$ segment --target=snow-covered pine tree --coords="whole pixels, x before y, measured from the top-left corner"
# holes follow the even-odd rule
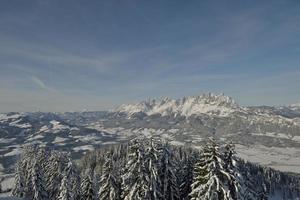
[[[231,169],[235,167],[235,163],[234,156],[236,154],[235,150],[235,146],[231,140],[230,142],[226,143],[224,149],[224,158],[225,168],[227,169]]]
[[[60,157],[61,155],[55,152],[51,153],[48,163],[49,166],[44,170],[46,170],[47,178],[47,183],[46,187],[49,194],[49,198],[52,199],[57,199],[60,192],[60,186],[62,179],[62,169],[61,165],[62,165]]]
[[[122,190],[123,194],[122,195],[124,200],[144,200],[146,197],[147,191],[149,191],[149,188],[148,183],[149,177],[146,170],[145,169],[145,154],[143,146],[140,144],[138,140],[134,140],[132,141],[131,141],[128,147],[128,156],[127,161],[122,178]]]
[[[238,200],[243,198],[244,190],[245,192],[246,187],[243,182],[243,178],[239,171],[237,167],[236,160],[234,155],[236,154],[235,149],[235,145],[231,142],[230,142],[225,145],[224,150],[224,171],[228,173],[229,178],[227,178],[227,181],[229,193],[229,197],[234,200]]]
[[[48,151],[44,148],[40,148],[36,147],[36,151],[35,156],[39,163],[40,167],[44,170],[48,167],[48,164],[47,159],[49,158],[51,151]]]
[[[160,188],[161,184],[160,179],[158,172],[159,164],[159,153],[155,146],[153,139],[151,139],[147,149],[146,148],[145,165],[148,175],[149,179],[148,184],[148,190],[146,195],[146,199],[153,200],[157,200],[161,198],[161,193]]]
[[[21,198],[25,196],[24,191],[24,186],[25,188],[24,181],[24,174],[22,166],[22,163],[20,159],[16,164],[15,174],[14,185],[12,192],[13,196],[19,197]]]
[[[105,156],[105,162],[103,166],[102,173],[99,184],[100,186],[98,194],[98,199],[101,200],[120,200],[121,198],[121,185],[120,180],[118,180],[117,174],[116,170],[114,166],[113,156],[112,154],[114,153],[107,152]]]
[[[162,147],[162,155],[160,161],[160,167],[159,174],[160,174],[162,197],[167,200],[180,200],[179,185],[177,181],[176,171],[176,164],[174,161],[174,156],[172,150],[167,142]]]
[[[196,165],[194,173],[194,181],[192,185],[192,190],[190,194],[192,200],[230,200],[229,190],[228,189],[228,185],[226,185],[227,181],[230,177],[228,173],[224,171],[224,162],[221,154],[219,151],[219,145],[212,139],[210,139],[207,145],[205,145],[202,151],[202,157]]]
[[[204,199],[205,195],[205,190],[204,185],[208,183],[210,170],[204,157],[200,157],[199,161],[195,163],[194,170],[194,175],[193,182],[191,186],[192,191],[191,192],[189,196],[191,197],[191,200],[197,200]]]
[[[81,200],[94,200],[95,198],[95,193],[94,188],[93,181],[91,177],[92,177],[90,173],[87,173],[82,180],[81,185]]]
[[[31,170],[32,186],[33,198],[31,199],[36,200],[47,200],[49,199],[48,196],[45,186],[45,178],[37,160],[34,160],[33,162],[33,166]]]
[[[74,200],[78,200],[80,197],[80,180],[79,173],[76,167],[71,160],[70,155],[68,155],[68,161],[67,165],[65,169],[65,177],[67,178],[68,182],[68,187],[70,191],[70,199]]]
[[[21,197],[29,199],[33,199],[33,179],[32,175],[33,175],[34,164],[37,159],[36,158],[36,153],[35,153],[37,150],[36,146],[30,145],[23,147],[23,151],[18,162],[16,163],[15,178],[15,184],[13,188],[12,193],[14,196]],[[43,170],[42,169],[40,165],[41,174]]]
[[[71,197],[73,196],[71,195],[73,191],[71,192],[68,178],[66,174],[64,174],[63,177],[60,187],[60,192],[58,198],[58,200],[73,200],[75,199]]]
[[[33,176],[32,170],[34,167],[34,161],[37,160],[35,156],[36,148],[35,146],[30,145],[24,147],[23,152],[21,158],[22,163],[21,165],[22,169],[21,169],[24,173],[24,186],[25,184],[24,191],[24,197],[30,199],[34,198],[33,197],[33,191],[32,178],[32,174]]]

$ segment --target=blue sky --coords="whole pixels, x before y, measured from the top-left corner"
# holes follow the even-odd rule
[[[167,96],[175,98],[208,92],[221,93],[231,96],[241,105],[280,105],[300,102],[300,2],[296,0],[268,1],[200,1],[126,0],[69,1],[51,0],[1,0],[0,8],[0,112],[17,111],[38,111],[106,110],[122,103],[134,102],[151,97],[162,97]]]

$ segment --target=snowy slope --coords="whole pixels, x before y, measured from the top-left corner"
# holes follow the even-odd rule
[[[300,103],[295,103],[297,104],[293,104],[289,106],[290,109],[299,113],[300,113]]]
[[[294,103],[296,104],[292,104],[291,107],[300,107],[300,103]]]
[[[33,144],[46,147],[50,147],[56,149],[60,149],[67,150],[73,153],[74,155],[79,156],[91,149],[101,146],[104,142],[120,141],[113,136],[104,132],[86,127],[78,126],[67,123],[57,115],[53,113],[7,113],[3,114],[0,114],[0,179],[2,174],[6,174],[11,172],[15,169],[13,165],[16,159],[22,152],[23,146]],[[87,145],[90,145],[88,150]]]

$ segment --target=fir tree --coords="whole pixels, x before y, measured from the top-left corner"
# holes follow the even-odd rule
[[[68,178],[66,174],[64,174],[63,177],[62,182],[60,186],[60,192],[58,198],[58,200],[74,200],[74,198],[72,198],[70,187],[68,182]],[[75,192],[74,190],[73,192]]]
[[[113,157],[111,154],[107,153],[105,157],[105,162],[103,168],[103,172],[100,179],[100,186],[98,196],[100,200],[120,200],[121,196],[121,192],[120,187],[121,189],[121,184],[117,177],[116,170],[114,167],[114,163],[112,157]]]
[[[25,196],[24,191],[25,184],[24,183],[24,174],[22,166],[22,162],[19,160],[16,164],[15,177],[14,182],[14,186],[12,192],[13,196],[19,197],[21,198]]]
[[[191,191],[191,186],[193,182],[194,167],[195,161],[194,155],[190,152],[186,151],[188,150],[186,148],[185,151],[182,152],[182,157],[178,163],[177,169],[178,177],[178,182],[180,186],[180,199],[187,200],[185,199],[189,199],[189,194]]]
[[[252,166],[251,166],[247,164],[242,160],[239,160],[238,170],[239,170],[242,175],[243,179],[244,179],[243,184],[243,195],[242,199],[251,200],[257,200],[258,198],[257,190],[257,183],[256,185],[254,176],[252,176],[250,171],[252,171]],[[258,186],[259,188],[260,186],[260,185]]]
[[[72,162],[70,158],[70,156],[68,156],[68,161],[67,165],[65,169],[65,177],[67,178],[68,182],[68,187],[70,191],[73,191],[70,194],[70,199],[75,200],[79,199],[80,197],[80,180],[79,173],[77,169]]]
[[[244,187],[245,185],[243,192],[243,198],[241,199],[252,200],[256,200],[258,199],[258,195],[256,191],[257,189],[255,184],[253,180],[253,178],[245,178]]]
[[[218,144],[214,140],[210,139],[209,144],[203,148],[202,157],[195,167],[195,176],[194,181],[192,185],[192,191],[190,194],[192,200],[230,200],[230,193],[226,184],[225,180],[230,178],[230,175],[224,171],[224,162],[222,159]]]
[[[175,173],[176,168],[176,164],[174,161],[174,156],[171,149],[170,150],[170,146],[166,143],[167,144],[164,144],[162,148],[162,152],[160,168],[160,177],[162,188],[162,195],[163,199],[172,200],[180,200],[179,187],[177,180],[177,177]]]
[[[48,196],[47,192],[45,188],[45,177],[43,176],[43,172],[42,172],[40,167],[38,163],[38,161],[34,160],[34,162],[33,166],[31,170],[32,185],[33,195],[33,200],[45,200],[49,199]]]
[[[95,195],[93,182],[91,176],[91,174],[87,173],[83,179],[82,178],[81,189],[81,200],[93,200],[95,199]]]
[[[57,199],[60,192],[60,186],[62,179],[62,171],[61,167],[62,163],[61,164],[60,154],[56,153],[52,153],[50,156],[48,163],[49,165],[46,169],[46,173],[48,178],[47,183],[47,191],[49,191],[49,198],[52,199]]]
[[[146,153],[145,164],[149,179],[148,184],[148,190],[146,195],[146,199],[152,200],[156,200],[160,198],[161,196],[160,186],[161,184],[160,179],[158,173],[158,163],[159,155],[158,151],[155,146],[153,139],[151,139],[150,143],[146,151]]]
[[[25,199],[79,199],[94,199],[94,184],[100,182],[99,197],[101,199],[119,199],[119,186],[122,178],[123,197],[127,200],[178,199],[187,200],[189,192],[192,199],[215,200],[234,200],[238,199],[253,200],[266,200],[275,196],[281,199],[297,199],[300,195],[300,178],[255,164],[243,161],[235,156],[234,145],[228,144],[220,151],[218,145],[213,140],[203,148],[201,154],[193,149],[172,147],[158,143],[148,142],[141,142],[136,140],[128,144],[120,145],[98,150],[87,155],[81,160],[85,163],[80,167],[82,171],[89,169],[91,173],[86,176],[80,181],[78,170],[67,154],[54,151],[48,151],[44,149],[38,149],[33,146],[25,147],[20,159],[16,164],[15,183],[12,194]],[[177,194],[178,188],[176,183],[180,184],[180,198]],[[47,190],[45,190],[45,182],[47,182]],[[92,176],[95,170],[98,174]],[[96,178],[101,177],[99,182]]]
[[[24,181],[25,185],[24,192],[24,197],[29,199],[33,199],[33,193],[34,195],[33,186],[33,174],[35,173],[32,173],[34,168],[34,164],[38,164],[35,156],[36,148],[35,146],[26,146],[24,149],[24,151],[22,157],[22,170],[23,170],[27,173],[24,173]],[[40,166],[39,167],[40,169]]]
[[[242,199],[245,188],[245,186],[243,183],[243,178],[239,172],[236,165],[236,161],[234,156],[236,153],[234,143],[230,142],[225,145],[224,158],[224,170],[227,174],[227,183],[229,192],[228,197],[234,200]]]
[[[138,140],[133,140],[129,145],[128,159],[125,168],[124,173],[122,176],[122,180],[123,178],[122,184],[123,196],[124,200],[140,200],[145,199],[149,190],[148,182],[149,178],[149,177],[145,168],[145,160],[144,148],[139,144]]]

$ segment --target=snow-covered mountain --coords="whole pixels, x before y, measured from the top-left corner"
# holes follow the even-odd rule
[[[142,117],[144,116],[159,115],[163,117],[170,116],[174,117],[181,116],[189,118],[192,117],[197,117],[206,116],[212,118],[240,118],[246,120],[252,124],[259,124],[263,125],[274,124],[281,125],[287,127],[296,126],[300,125],[299,116],[300,118],[300,113],[295,108],[294,110],[289,107],[278,107],[264,106],[246,107],[238,105],[231,97],[226,96],[222,94],[217,95],[210,93],[198,96],[186,97],[175,100],[169,98],[165,98],[161,100],[155,100],[155,99],[132,104],[124,104],[112,111],[114,113],[127,116],[129,118]]]
[[[300,103],[294,103],[296,104],[292,104],[291,107],[300,107]]]
[[[203,141],[206,137],[213,136],[218,139],[223,140],[233,140],[237,145],[238,152],[243,157],[251,161],[262,163],[280,170],[300,172],[300,140],[300,110],[290,106],[255,106],[247,107],[238,105],[232,98],[223,95],[205,94],[200,96],[186,97],[176,100],[168,99],[143,101],[139,103],[123,105],[115,109],[107,121],[102,121],[96,125],[112,129],[117,128],[128,134],[132,133],[136,135],[156,135],[172,141],[170,143],[183,145],[186,144],[196,146]]]
[[[55,149],[67,150],[77,157],[88,151],[103,145],[107,142],[111,143],[113,141],[120,141],[110,134],[103,131],[90,128],[78,125],[72,124],[63,119],[64,115],[59,115],[56,113],[44,113],[40,112],[34,113],[6,113],[0,114],[0,179],[2,173],[8,173],[14,170],[14,163],[16,158],[21,154],[23,146],[34,144],[39,146],[48,147]],[[82,116],[87,116],[83,114]]]
[[[125,113],[131,115],[137,113],[144,113],[148,115],[159,114],[163,116],[170,115],[175,115],[188,116],[202,114],[208,114],[222,116],[227,116],[232,113],[237,112],[243,111],[243,108],[237,105],[233,99],[229,97],[222,94],[216,95],[209,93],[198,96],[186,97],[175,100],[169,98],[165,98],[160,100],[154,100],[156,99],[141,102],[133,104],[126,104],[122,105],[114,110],[112,111],[115,112]]]
[[[289,106],[290,109],[299,113],[300,113],[300,103],[295,103],[297,104],[293,104]]]
[[[82,154],[97,147],[113,143],[120,143],[132,138],[141,136],[162,138],[175,145],[189,145],[197,148],[208,137],[212,136],[219,140],[230,140],[236,143],[238,153],[246,159],[273,167],[277,169],[287,171],[300,172],[300,110],[294,109],[290,106],[254,106],[250,107],[240,106],[231,98],[224,95],[204,94],[199,96],[185,97],[175,100],[167,98],[156,100],[143,101],[139,103],[123,105],[110,112],[81,112],[59,113],[12,113],[0,114],[0,172],[12,169],[13,160],[20,152],[23,144],[33,144],[71,151],[75,155]]]
[[[178,99],[174,100],[167,97],[162,99],[150,99],[146,101],[142,101],[137,103],[128,104],[124,104],[111,111],[111,112],[123,114],[127,115],[128,117],[137,115],[138,113],[142,113],[146,115],[153,115],[158,114],[162,116],[180,116],[189,117],[193,115],[207,115],[219,117],[226,117],[237,114],[242,115],[256,115],[257,117],[262,116],[266,119],[266,118],[276,118],[280,117],[287,118],[294,118],[300,116],[300,112],[298,112],[300,108],[300,104],[294,104],[290,106],[258,106],[246,107],[238,105],[232,98],[223,94],[217,94],[210,93],[197,96],[185,97]]]

